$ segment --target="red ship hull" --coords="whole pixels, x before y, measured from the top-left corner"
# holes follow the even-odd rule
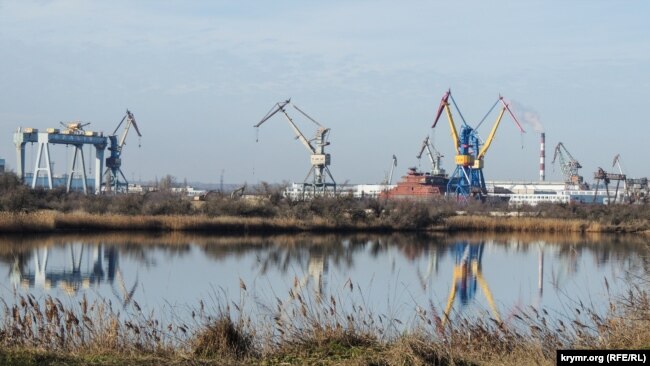
[[[415,168],[410,168],[406,175],[402,177],[402,181],[398,182],[396,187],[380,194],[380,198],[397,199],[433,199],[442,197],[445,194],[448,180],[446,176],[434,176],[427,173],[417,172]]]

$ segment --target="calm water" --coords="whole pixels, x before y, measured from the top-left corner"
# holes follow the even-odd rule
[[[500,317],[505,320],[518,308],[531,306],[547,309],[553,316],[562,317],[579,302],[605,312],[610,298],[627,290],[636,278],[646,276],[650,268],[649,245],[638,237],[524,236],[435,236],[396,235],[326,236],[302,235],[260,237],[108,234],[97,236],[0,237],[0,295],[6,303],[13,303],[20,294],[31,293],[41,300],[48,295],[76,303],[83,296],[108,299],[118,307],[136,301],[143,309],[167,316],[185,316],[202,301],[208,305],[248,301],[255,316],[274,306],[276,299],[287,299],[290,290],[297,284],[305,297],[334,296],[344,306],[361,305],[373,312],[400,319],[406,323],[414,319],[417,306],[437,311],[441,315],[447,308],[452,318],[459,315]]]

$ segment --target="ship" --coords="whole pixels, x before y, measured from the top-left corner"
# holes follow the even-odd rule
[[[409,199],[422,200],[439,198],[445,195],[449,179],[446,174],[432,174],[428,172],[419,172],[416,167],[411,167],[394,188],[381,193],[379,198],[392,199]]]

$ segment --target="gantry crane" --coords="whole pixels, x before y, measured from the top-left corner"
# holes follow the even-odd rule
[[[553,165],[559,156],[559,162],[564,178],[565,184],[570,185],[577,186],[581,189],[586,189],[588,188],[582,176],[579,175],[578,169],[582,168],[581,164],[571,155],[562,142],[559,142],[555,149],[552,163]]]
[[[104,173],[104,182],[106,192],[111,192],[111,190],[115,193],[128,191],[128,182],[125,176],[121,170],[121,154],[127,138],[131,125],[135,130],[139,138],[142,137],[135,119],[132,113],[127,109],[125,116],[121,120],[112,134],[109,138],[110,143],[109,147],[110,155],[106,160],[106,169]],[[119,140],[117,134],[120,127],[126,120],[126,124],[121,137]]]
[[[312,166],[303,183],[303,197],[308,186],[311,189],[314,196],[319,195],[324,195],[328,193],[328,188],[332,188],[334,193],[336,192],[336,183],[328,167],[331,161],[331,156],[325,152],[325,147],[330,144],[327,140],[330,129],[323,126],[292,103],[290,99],[285,100],[287,101],[277,103],[263,118],[263,119],[253,127],[258,128],[266,121],[279,112],[283,113],[296,136],[309,152]],[[318,126],[314,139],[308,140],[295,123],[287,112],[287,106],[291,104],[300,114]],[[331,181],[326,181],[328,176]],[[310,176],[313,178],[309,181]]]
[[[607,204],[612,203],[616,203],[618,199],[618,192],[621,181],[625,182],[627,177],[623,174],[608,173],[603,170],[600,166],[594,174],[594,177],[596,181],[595,193],[594,195],[593,202],[595,202],[598,194],[599,185],[600,181],[603,181],[605,186],[607,197]],[[616,180],[617,182],[614,198],[612,202],[610,202],[610,196],[608,187],[611,180]]]
[[[452,282],[447,302],[442,319],[442,326],[445,327],[450,317],[452,307],[457,295],[460,295],[461,305],[466,305],[476,295],[477,284],[480,286],[495,319],[499,323],[501,323],[500,315],[495,303],[489,287],[482,274],[482,257],[484,246],[483,242],[477,244],[462,241],[454,244],[455,265],[454,265]]]
[[[427,154],[432,166],[431,175],[446,175],[445,170],[441,166],[441,158],[444,157],[432,144],[428,136],[427,135],[423,142],[420,150],[416,157],[418,160],[421,159],[424,150],[427,150]]]
[[[509,113],[521,133],[525,132],[501,95],[475,128],[467,124],[449,90],[444,94],[439,107],[432,128],[435,127],[443,111],[445,111],[448,119],[456,152],[455,162],[457,166],[449,180],[447,190],[448,194],[456,194],[456,197],[466,199],[471,196],[484,201],[487,193],[483,172],[484,163],[483,159],[494,139],[496,131],[505,112]],[[484,144],[478,134],[477,130],[480,126],[499,103],[503,106]],[[461,117],[463,123],[459,134],[452,116],[449,100],[453,103],[456,110]]]

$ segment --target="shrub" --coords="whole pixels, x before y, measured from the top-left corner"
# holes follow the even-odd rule
[[[215,357],[222,357],[240,359],[250,355],[253,350],[253,337],[244,331],[242,326],[234,324],[228,316],[222,315],[217,319],[196,334],[192,348],[194,354],[198,356],[214,358]]]
[[[142,206],[142,213],[146,215],[183,215],[190,214],[192,211],[191,201],[187,200],[180,196],[165,192],[155,192],[146,196],[146,199]]]

